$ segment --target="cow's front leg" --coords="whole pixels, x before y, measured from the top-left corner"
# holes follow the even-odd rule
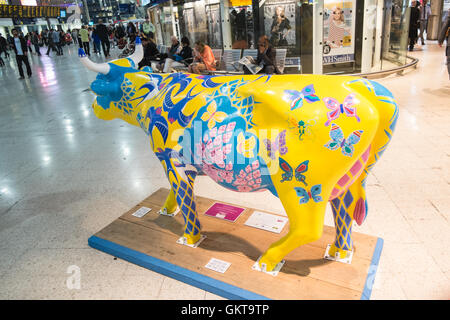
[[[186,240],[186,244],[193,245],[197,243],[201,238],[201,227],[196,208],[196,204],[194,198],[194,180],[197,173],[191,170],[185,170],[177,169],[177,179],[171,180],[172,188],[176,201],[184,219],[184,234],[183,236]]]
[[[293,188],[289,188],[276,186],[279,197],[284,207],[289,219],[290,227],[288,234],[276,242],[272,244],[268,250],[264,253],[259,262],[261,270],[272,271],[281,260],[290,252],[300,246],[317,240],[321,237],[323,230],[323,224],[326,206],[326,201],[315,202],[312,198],[308,203],[299,204],[299,198]],[[327,193],[325,191],[322,196]]]

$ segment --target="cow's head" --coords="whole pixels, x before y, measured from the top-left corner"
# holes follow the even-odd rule
[[[141,41],[138,36],[136,40],[134,53],[128,57],[112,61],[108,63],[94,63],[87,57],[83,49],[79,48],[79,54],[80,60],[88,69],[99,73],[95,81],[92,82],[91,89],[97,96],[92,106],[97,117],[104,120],[111,120],[116,118],[120,118],[132,124],[137,125],[136,115],[140,108],[141,103],[157,94],[162,77],[156,74],[152,74],[151,68],[145,67],[141,70],[137,69],[138,63],[143,59],[143,49]]]

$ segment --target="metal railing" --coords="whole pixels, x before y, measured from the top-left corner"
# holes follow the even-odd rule
[[[403,73],[406,69],[414,67],[415,68],[417,68],[417,65],[419,61],[417,58],[406,56],[406,58],[411,59],[411,62],[407,63],[407,64],[389,69],[372,72],[367,73],[353,74],[349,74],[347,75],[354,76],[363,77],[363,78],[379,76],[383,75],[387,76],[387,75],[395,73],[399,74]]]

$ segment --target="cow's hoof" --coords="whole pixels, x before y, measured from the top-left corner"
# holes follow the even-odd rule
[[[177,208],[171,212],[170,211],[169,213],[167,208],[163,208],[157,212],[161,215],[169,216],[172,217],[177,215],[179,211],[178,208]]]
[[[201,235],[199,232],[198,234],[194,236],[194,235],[185,234],[180,238],[177,241],[177,243],[191,247],[195,248],[199,246],[200,244],[206,237],[205,235]]]
[[[262,257],[258,258],[258,259],[253,266],[252,269],[266,273],[271,275],[276,276],[284,265],[285,261],[283,260],[280,262],[275,262],[268,259],[267,256],[263,255]]]
[[[349,264],[351,263],[353,255],[353,251],[351,250],[343,250],[338,248],[333,244],[329,244],[327,247],[324,257],[325,259],[330,260],[341,262]]]

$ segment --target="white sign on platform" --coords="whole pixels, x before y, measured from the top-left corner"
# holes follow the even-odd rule
[[[137,210],[137,211],[132,214],[132,216],[134,216],[140,218],[144,216],[149,212],[151,211],[151,208],[143,207],[141,207],[141,208]]]
[[[221,273],[225,273],[231,264],[231,263],[221,260],[215,258],[211,258],[207,265],[205,267],[214,271]]]
[[[281,232],[288,221],[288,218],[272,214],[262,212],[258,211],[254,211],[253,213],[245,223],[245,225],[276,233],[281,233]]]

